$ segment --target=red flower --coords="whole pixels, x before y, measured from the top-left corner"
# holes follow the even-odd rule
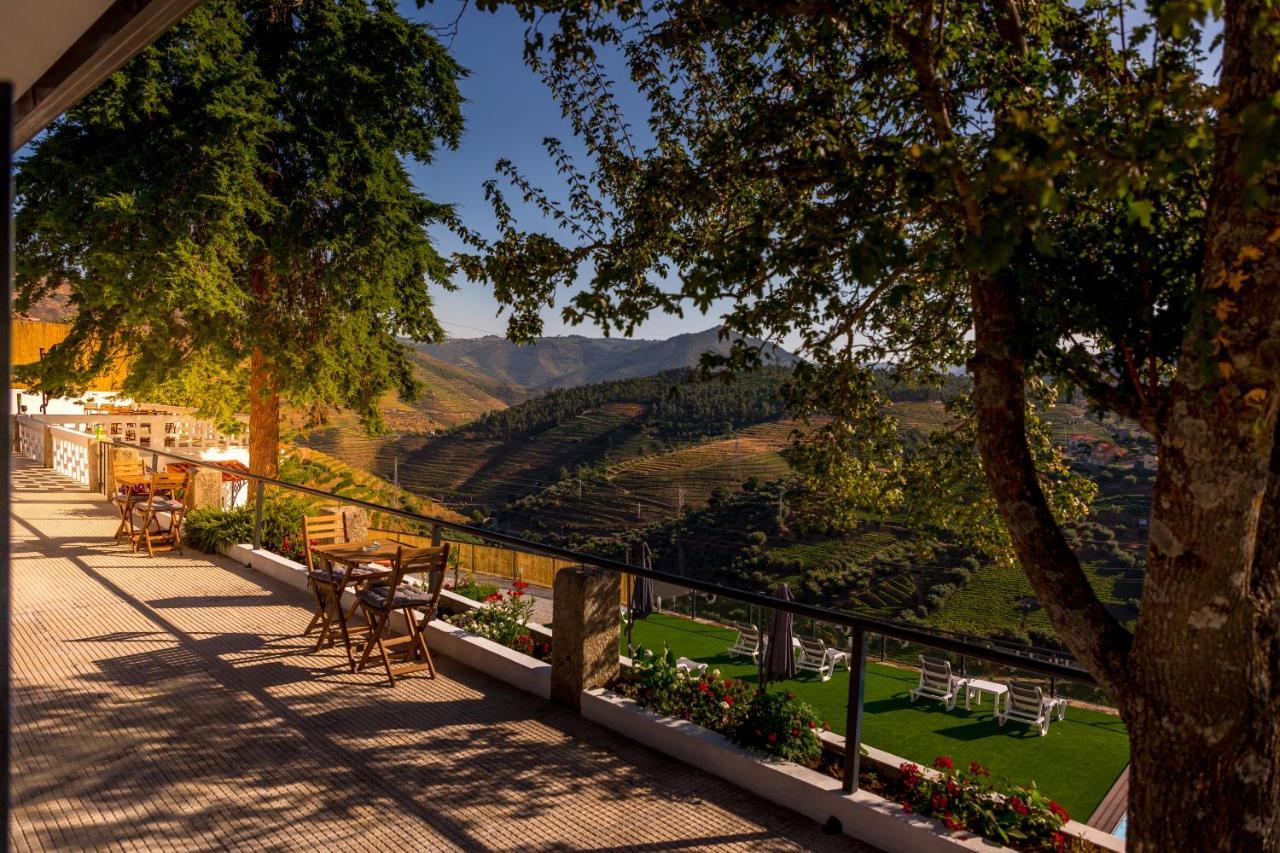
[[[733,686],[734,682],[732,678],[724,678],[724,687],[727,689]]]
[[[947,829],[953,831],[957,831],[965,829],[966,825],[964,821],[953,817],[950,813],[946,813],[943,817]]]
[[[729,705],[733,705],[734,703],[733,697],[727,694],[723,697],[722,701]]]
[[[791,733],[791,737],[795,738],[799,738],[800,733],[798,729],[792,729]]]
[[[814,729],[817,727],[815,722],[813,721],[809,721],[808,724],[808,728],[810,729]]]
[[[986,767],[975,761],[971,761],[969,765],[969,772],[971,775],[982,776],[990,776],[990,771]]]
[[[500,601],[502,597],[500,593],[494,592],[485,597],[484,602]]]
[[[906,801],[902,801],[901,805],[905,814],[913,814],[913,809],[910,803]]]
[[[1029,814],[1029,809],[1023,800],[1017,797],[1011,797],[1008,801],[1008,805],[1012,810],[1020,815],[1025,815]]]
[[[777,739],[777,733],[770,733],[767,738],[769,743],[776,743]]]
[[[954,762],[950,757],[944,756],[938,756],[933,763],[934,767],[939,770],[954,770]]]
[[[709,689],[709,685],[704,681],[700,681],[698,685],[699,692],[706,693]]]
[[[1067,810],[1054,801],[1049,801],[1048,806],[1049,810],[1063,822],[1067,822],[1070,817]]]
[[[1067,846],[1066,837],[1064,833],[1056,831],[1052,833],[1052,839],[1056,853],[1065,853]]]
[[[785,698],[790,701],[795,699],[795,695],[789,691],[785,693]]]
[[[919,767],[913,763],[906,762],[899,765],[899,770],[902,775],[918,775]]]
[[[952,796],[956,795],[960,789],[958,785],[951,779],[947,779],[946,786],[947,793]]]
[[[828,732],[832,730],[831,729],[829,723],[825,720],[824,720],[822,726],[823,724],[823,730]]]
[[[945,794],[938,792],[931,797],[930,802],[931,807],[936,811],[940,811],[946,807],[948,802],[948,798]]]

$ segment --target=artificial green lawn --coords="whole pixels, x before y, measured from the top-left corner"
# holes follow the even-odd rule
[[[937,701],[910,703],[907,692],[919,683],[916,672],[872,662],[866,671],[863,742],[912,761],[928,765],[939,755],[949,755],[959,766],[975,760],[990,768],[994,776],[1019,784],[1033,783],[1069,810],[1075,819],[1086,820],[1129,761],[1129,742],[1119,717],[1069,706],[1064,722],[1052,722],[1048,734],[1042,737],[1029,727],[1011,722],[1003,728],[993,719],[991,697],[983,696],[983,704],[966,712],[962,701],[950,713]],[[666,614],[655,614],[635,624],[632,642],[658,651],[668,644],[675,654],[705,662],[726,676],[756,681],[757,666],[744,659],[731,660],[725,653],[735,636],[734,631]],[[844,733],[849,675],[842,667],[827,683],[808,673],[779,685],[805,699],[835,732]]]

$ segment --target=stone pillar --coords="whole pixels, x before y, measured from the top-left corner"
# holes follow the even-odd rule
[[[43,452],[42,467],[47,468],[54,468],[53,438],[50,427],[46,426],[43,429]]]
[[[190,510],[209,508],[221,509],[223,484],[221,471],[205,468],[196,468],[191,474],[186,503]]]
[[[606,686],[620,675],[619,648],[619,615],[620,581],[617,573],[588,566],[573,566],[558,571],[554,578],[551,699],[576,710],[580,708],[580,695],[583,690]]]
[[[367,512],[362,507],[343,506],[331,508],[332,513],[344,516],[344,527],[347,537],[347,541],[355,542],[370,538]]]

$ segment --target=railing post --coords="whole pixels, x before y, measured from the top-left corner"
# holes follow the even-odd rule
[[[262,546],[262,521],[265,492],[264,482],[260,479],[255,481],[255,503],[253,533],[253,539],[252,544],[253,550],[260,550]]]
[[[158,471],[159,459],[158,453],[153,452],[152,454],[151,471],[154,473]]]
[[[884,663],[887,659],[886,654],[886,649],[887,635],[881,633],[880,638],[880,661]]]
[[[431,539],[432,547],[438,547],[441,545],[442,541],[441,529],[439,524],[433,524],[431,530]]]
[[[865,682],[867,643],[867,635],[864,628],[855,628],[852,637],[852,668],[850,674],[846,723],[843,789],[845,793],[852,793],[858,789],[858,779],[860,767],[861,735]]]

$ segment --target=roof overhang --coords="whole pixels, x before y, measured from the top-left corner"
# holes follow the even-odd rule
[[[0,0],[0,79],[14,82],[13,151],[18,149],[143,48],[152,42],[198,4],[199,0],[31,0]]]

